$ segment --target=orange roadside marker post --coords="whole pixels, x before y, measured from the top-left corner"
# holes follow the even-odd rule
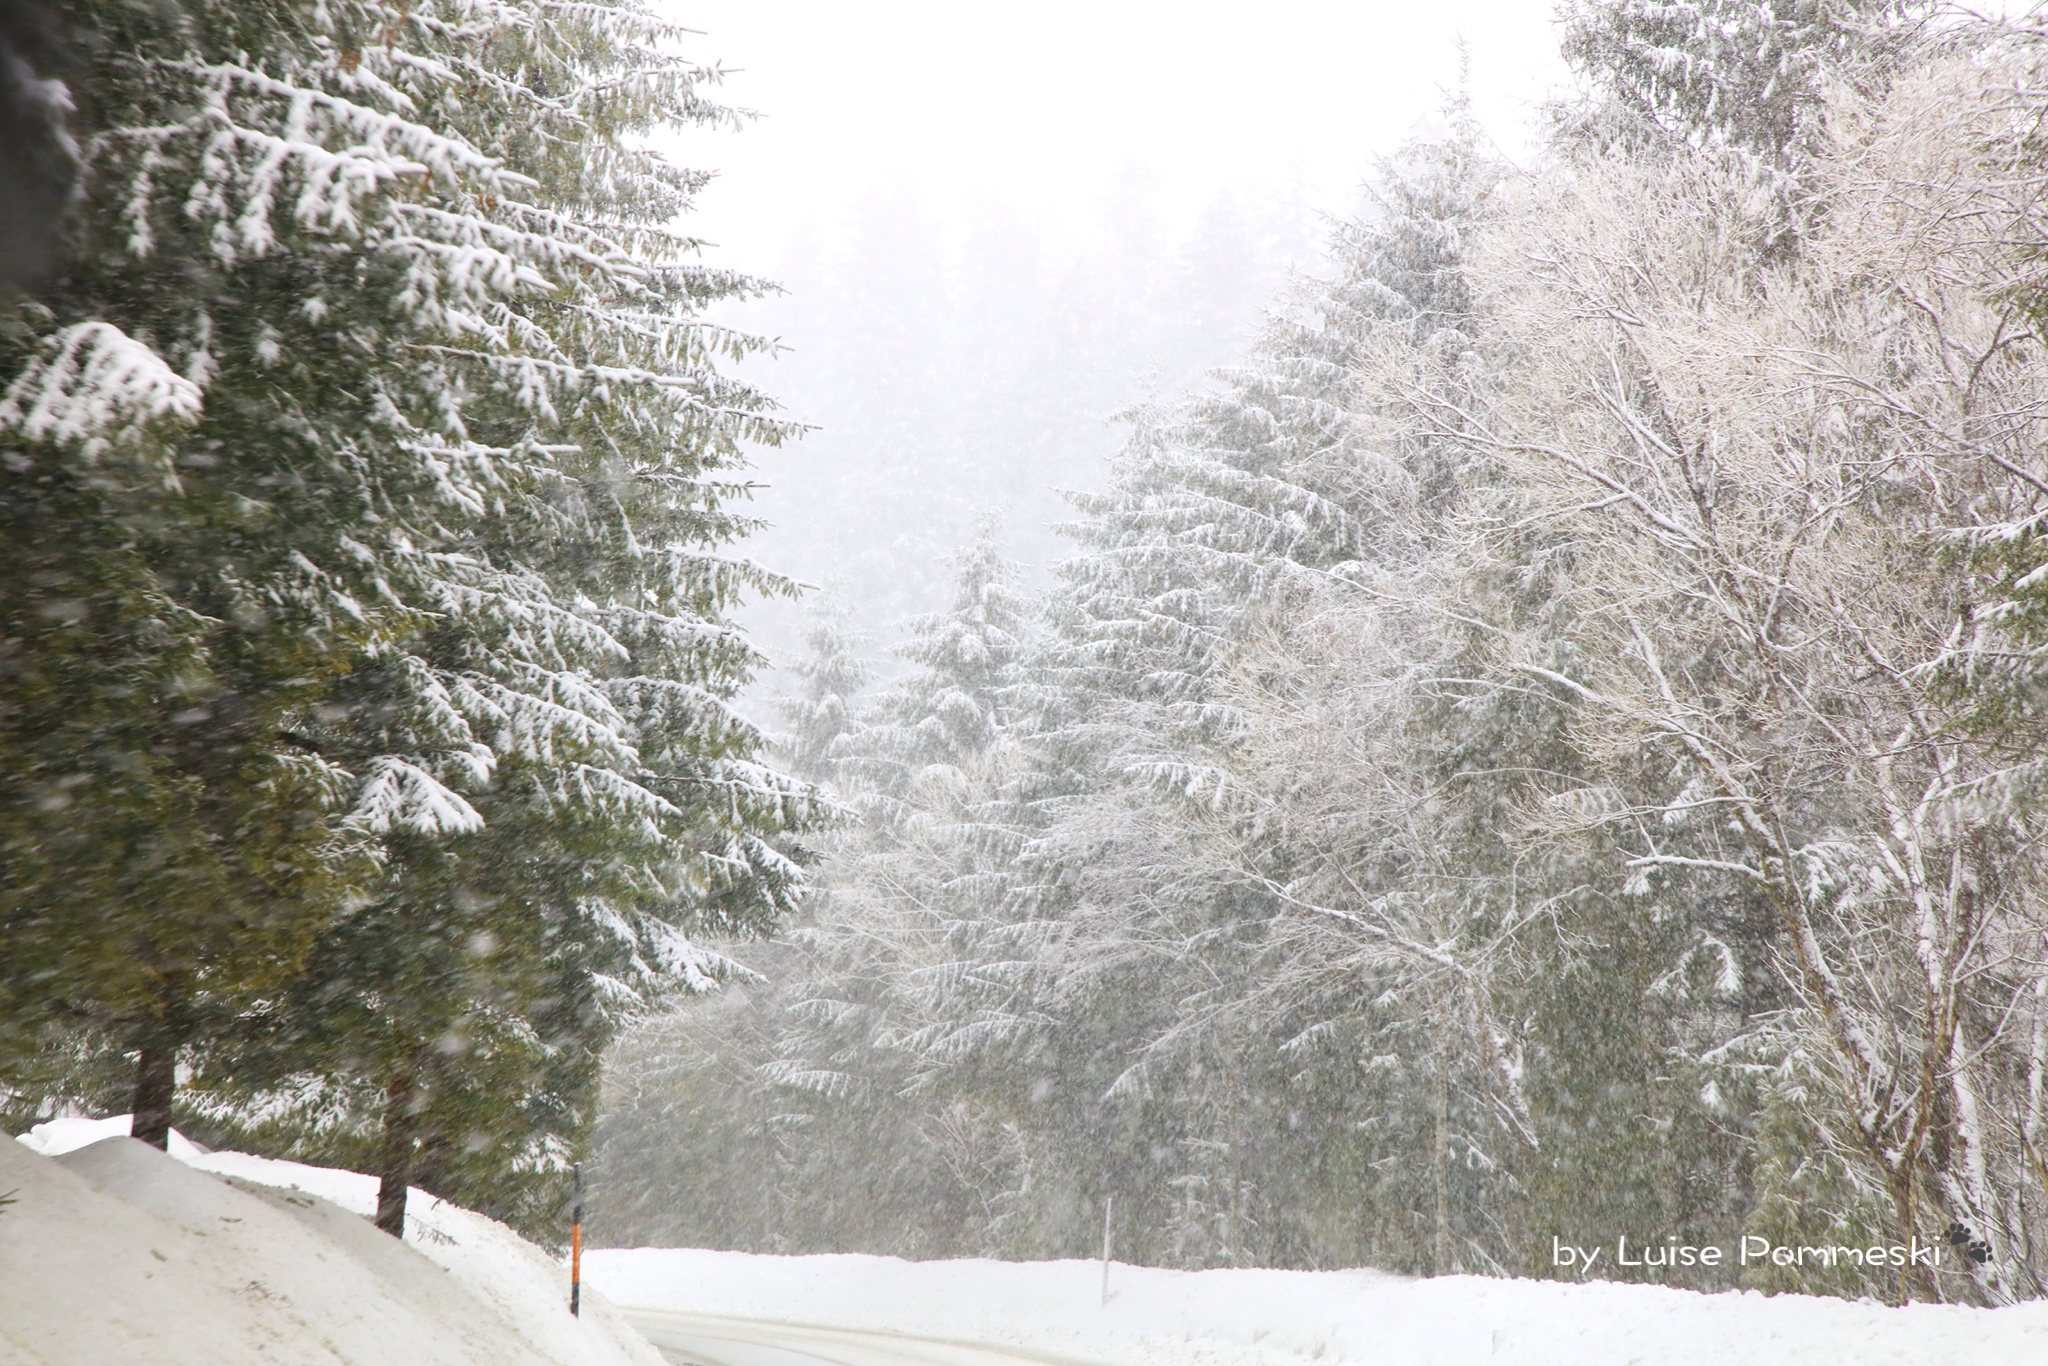
[[[580,1317],[580,1261],[582,1244],[581,1227],[583,1212],[583,1201],[580,1162],[572,1167],[572,1231],[570,1308],[572,1315]]]

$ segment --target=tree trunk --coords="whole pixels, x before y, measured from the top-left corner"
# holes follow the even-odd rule
[[[395,1237],[403,1238],[407,1195],[412,1172],[418,1122],[415,1073],[409,1068],[391,1081],[388,1087],[379,1170],[380,1186],[375,1225]]]
[[[1450,1053],[1448,1040],[1440,1036],[1437,1049],[1434,1106],[1434,1129],[1431,1160],[1434,1191],[1434,1242],[1432,1262],[1433,1274],[1439,1276],[1451,1274],[1451,1244],[1448,1204]]]
[[[131,1136],[167,1152],[176,1084],[176,1045],[154,1040],[139,1048],[136,1077],[131,1099]]]
[[[1224,1169],[1229,1188],[1226,1210],[1226,1259],[1231,1268],[1241,1266],[1241,1222],[1243,1210],[1239,1136],[1237,1126],[1238,1071],[1234,1057],[1224,1076],[1226,1103],[1224,1119],[1225,1159]]]

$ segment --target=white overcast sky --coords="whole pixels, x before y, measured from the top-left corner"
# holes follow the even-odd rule
[[[1295,198],[1326,212],[1348,210],[1373,156],[1390,150],[1457,85],[1460,39],[1468,54],[1476,110],[1505,152],[1519,153],[1535,106],[1566,78],[1555,54],[1551,0],[1261,0],[1260,4],[1181,0],[1036,0],[1031,5],[974,0],[666,0],[672,14],[703,34],[694,56],[729,68],[723,98],[762,115],[744,133],[691,137],[682,150],[688,162],[720,171],[693,225],[715,243],[714,262],[769,272],[790,235],[805,228],[829,237],[867,193],[911,194],[942,223],[998,209],[1049,240],[1088,234],[1091,217],[1119,186],[1138,181],[1168,224],[1183,223],[1220,193]]]
[[[1049,529],[1072,511],[1054,490],[1100,488],[1121,434],[1109,419],[1157,384],[1170,393],[1237,357],[1292,266],[1318,267],[1316,215],[1353,213],[1374,162],[1429,122],[1458,86],[1462,41],[1475,111],[1502,153],[1522,160],[1539,105],[1566,81],[1551,25],[1553,0],[1274,0],[1229,4],[1206,0],[655,0],[695,31],[690,55],[730,72],[714,96],[760,115],[741,132],[690,130],[675,148],[679,161],[718,172],[687,225],[710,242],[708,262],[786,281],[787,295],[719,309],[720,320],[778,337],[789,350],[743,369],[814,430],[799,443],[757,453],[754,511],[769,524],[747,544],[760,562],[832,590],[882,640],[909,614],[944,607],[950,553],[973,538],[986,510],[1002,509],[1002,552],[1035,572],[1072,549]],[[748,608],[749,627],[772,653],[787,657],[800,637],[802,608],[771,602]],[[1245,221],[1241,261],[1199,256],[1203,222]],[[1153,242],[1173,294],[1145,294],[1132,244]],[[1168,351],[1150,353],[1139,307],[1153,309]]]

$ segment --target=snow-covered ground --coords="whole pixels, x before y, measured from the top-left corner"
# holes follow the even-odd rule
[[[693,1250],[637,1249],[586,1252],[585,1275],[619,1306],[900,1332],[932,1339],[1011,1344],[1048,1356],[1126,1366],[1302,1366],[1485,1363],[1489,1366],[1784,1366],[1815,1362],[1835,1366],[2015,1366],[2048,1362],[2048,1303],[1992,1310],[1922,1304],[1901,1309],[1832,1299],[1740,1293],[1709,1295],[1650,1286],[1458,1277],[1416,1280],[1364,1271],[1161,1270],[1112,1265],[1105,1304],[1100,1263],[913,1262],[870,1256],[777,1257]]]
[[[0,1366],[331,1364],[335,1366],[654,1366],[660,1359],[605,1303],[678,1313],[900,1333],[925,1340],[908,1354],[877,1341],[858,1350],[792,1335],[789,1352],[964,1365],[940,1342],[1006,1344],[1046,1361],[1114,1366],[1418,1366],[1429,1363],[1769,1366],[1808,1362],[1884,1366],[2010,1366],[2048,1361],[2048,1303],[1993,1310],[1931,1305],[1899,1308],[1793,1296],[1703,1295],[1655,1287],[1460,1278],[1413,1280],[1370,1272],[1170,1271],[1113,1265],[1104,1303],[1100,1263],[911,1262],[867,1256],[773,1257],[668,1248],[589,1252],[584,1319],[566,1314],[562,1264],[491,1220],[415,1191],[406,1246],[369,1226],[377,1182],[359,1174],[198,1149],[174,1137],[170,1159],[125,1139],[126,1119],[53,1121],[0,1151],[0,1284]],[[699,1321],[680,1329],[773,1342],[773,1327],[722,1328]]]
[[[582,1320],[568,1314],[563,1265],[493,1220],[413,1191],[404,1246],[359,1217],[373,1213],[378,1182],[359,1174],[229,1153],[203,1153],[174,1133],[170,1158],[127,1138],[127,1117],[107,1120],[61,1120],[38,1126],[17,1143],[0,1142],[0,1193],[14,1198],[0,1209],[0,1366],[158,1366],[308,1363],[353,1366],[658,1366],[662,1359],[597,1296],[586,1297]]]

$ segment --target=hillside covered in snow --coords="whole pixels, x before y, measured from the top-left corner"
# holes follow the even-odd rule
[[[0,1142],[0,1235],[0,1366],[143,1364],[158,1366],[311,1363],[333,1366],[652,1366],[662,1359],[600,1300],[586,1297],[580,1321],[567,1313],[565,1270],[545,1253],[491,1220],[417,1192],[407,1240],[394,1240],[367,1222],[377,1194],[375,1178],[229,1153],[208,1154],[174,1136],[171,1157],[126,1136],[128,1116],[103,1121],[63,1120],[41,1125],[17,1143]]]

